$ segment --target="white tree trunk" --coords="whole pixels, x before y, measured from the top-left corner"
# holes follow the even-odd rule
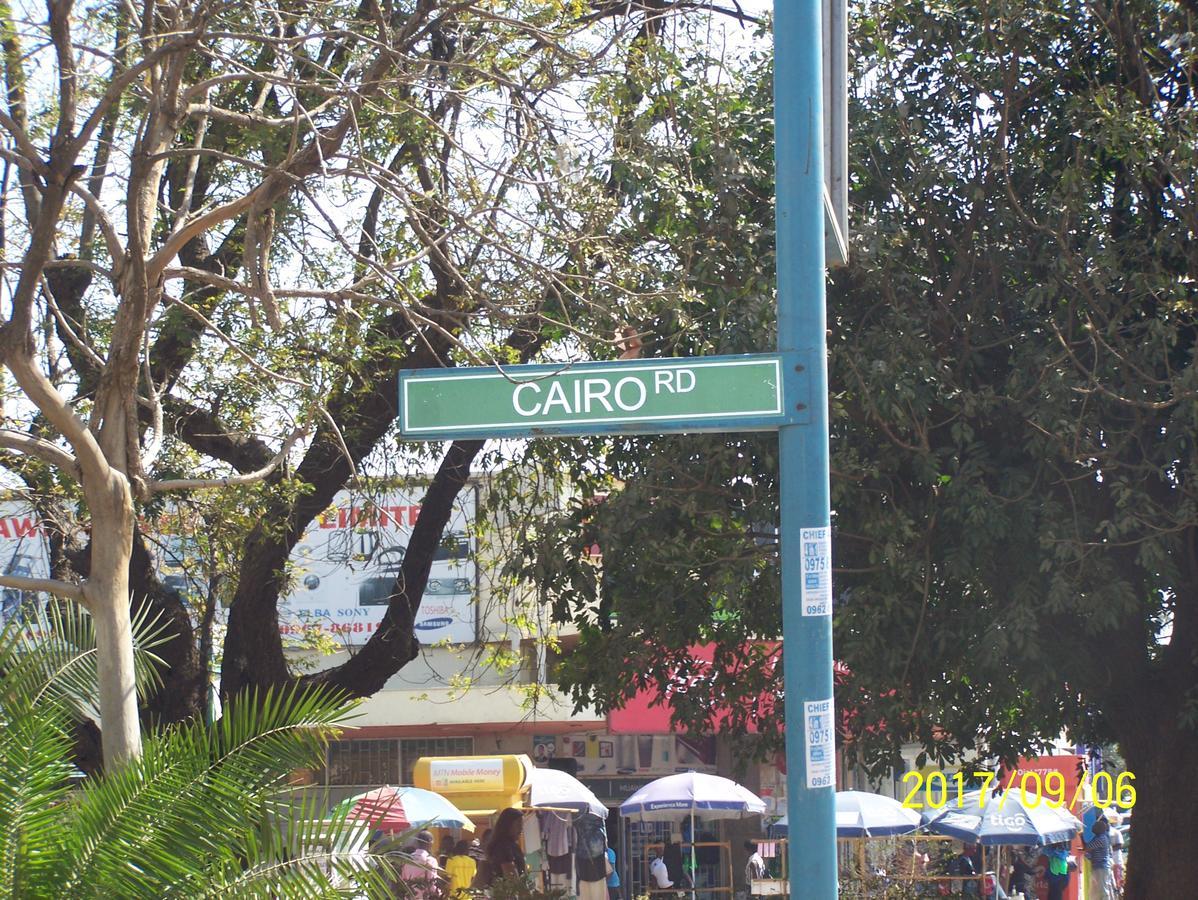
[[[127,481],[117,473],[112,473],[105,503],[93,503],[91,568],[84,588],[91,609],[96,635],[102,746],[105,766],[116,767],[141,754],[141,739],[136,688],[128,574],[132,548],[134,513]]]
[[[93,615],[97,646],[97,661],[100,695],[101,730],[103,755],[106,767],[114,767],[141,754],[141,741],[134,671],[134,661],[128,595],[127,590],[123,595],[123,602],[95,604]]]

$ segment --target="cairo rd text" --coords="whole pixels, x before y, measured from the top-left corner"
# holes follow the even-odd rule
[[[603,377],[577,378],[570,387],[558,379],[547,382],[525,382],[514,387],[512,401],[515,410],[521,417],[548,416],[557,413],[568,415],[625,412],[636,412],[646,403],[650,389],[645,380],[635,376],[627,376],[614,381]],[[670,369],[652,371],[652,390],[654,394],[687,394],[695,389],[695,375],[691,369]]]

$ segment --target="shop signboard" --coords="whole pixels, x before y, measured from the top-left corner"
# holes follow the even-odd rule
[[[434,759],[429,761],[429,778],[431,789],[435,791],[460,792],[480,792],[501,791],[505,789],[504,763],[502,759],[498,758],[462,758]]]
[[[313,632],[327,634],[344,645],[362,645],[377,628],[399,571],[420,507],[419,493],[394,489],[371,496],[339,492],[330,508],[315,520],[291,554],[292,590],[280,601],[279,618],[282,635],[294,639]],[[476,489],[462,490],[433,562],[414,629],[422,644],[474,642],[478,578],[472,531],[477,503]],[[197,527],[169,510],[151,523],[141,523],[161,581],[189,602],[199,602],[206,594],[201,551],[194,534]],[[18,500],[0,501],[0,573],[41,579],[50,575],[45,531],[30,505]],[[37,593],[0,588],[0,624],[18,616],[33,622],[45,597]]]
[[[291,553],[292,589],[280,605],[280,630],[294,639],[313,632],[329,634],[341,645],[363,645],[379,626],[400,570],[420,508],[419,493],[391,490],[368,496],[346,492],[337,493],[331,506],[313,522]],[[462,490],[434,559],[414,629],[421,643],[467,643],[475,641],[477,570],[472,533],[477,502],[476,489]]]
[[[49,553],[44,530],[36,515],[27,504],[9,501],[0,503],[0,574],[34,578],[45,578],[49,576]],[[0,589],[0,625],[18,617],[30,622],[35,619],[44,594],[5,587]]]
[[[19,500],[0,500],[0,574],[32,578],[50,578],[48,545],[46,531],[35,510],[26,502]],[[198,582],[194,564],[197,552],[193,541],[176,532],[178,521],[169,515],[163,515],[152,524],[142,523],[143,532],[148,534],[147,547],[152,556],[158,577],[167,588],[177,591],[188,604],[202,599],[205,593]],[[16,619],[23,622],[27,630],[34,631],[39,627],[47,594],[5,587],[0,589],[0,626]],[[86,533],[79,535],[80,540],[86,541]]]

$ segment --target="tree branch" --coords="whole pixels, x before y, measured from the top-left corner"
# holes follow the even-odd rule
[[[279,451],[266,465],[255,471],[217,478],[195,478],[191,479],[151,480],[147,482],[147,490],[151,493],[161,493],[170,491],[207,489],[251,484],[263,481],[283,463],[296,443],[311,431],[310,426],[302,426],[293,430],[284,441]]]
[[[79,464],[75,457],[68,451],[52,443],[19,431],[5,428],[0,430],[0,447],[12,450],[38,458],[54,466],[65,473],[77,479],[79,475]]]
[[[81,604],[86,608],[91,608],[80,585],[55,579],[47,579],[8,575],[0,575],[0,586],[11,588],[24,591],[50,593],[62,598],[72,600]]]
[[[192,406],[179,399],[168,396],[164,398],[164,407],[168,417],[171,430],[177,437],[198,452],[227,463],[243,474],[268,466],[274,454],[270,447],[257,437],[240,433],[221,422],[215,412]]]

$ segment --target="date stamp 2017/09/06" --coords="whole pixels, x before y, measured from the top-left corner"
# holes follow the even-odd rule
[[[902,783],[911,787],[902,802],[903,807],[914,809],[940,809],[951,806],[961,809],[974,799],[966,796],[978,791],[984,796],[998,786],[1004,789],[998,798],[999,810],[1014,793],[1026,809],[1043,805],[1056,809],[1072,809],[1080,802],[1123,811],[1130,811],[1136,803],[1135,775],[1128,771],[1117,775],[1104,771],[1091,773],[1087,770],[1071,792],[1061,771],[1049,771],[1045,773],[1014,771],[1000,782],[996,772],[953,773],[912,771],[903,774]],[[1092,796],[1086,796],[1086,786],[1092,787]]]

